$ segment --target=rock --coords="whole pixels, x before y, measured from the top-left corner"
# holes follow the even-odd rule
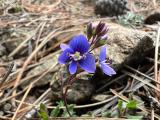
[[[2,35],[1,38],[3,42],[3,45],[6,49],[8,54],[12,53],[21,43],[30,37],[33,32],[34,31],[30,31],[26,34],[27,31],[23,30],[22,31],[16,30],[13,28],[7,28],[7,30],[6,31],[2,31]],[[20,50],[18,51],[16,55],[18,55],[15,57],[20,57],[21,55],[25,55],[27,54],[28,46],[29,45],[28,42],[22,45]]]
[[[94,86],[90,80],[85,80],[79,79],[75,81],[72,86],[68,89],[67,96],[66,98],[68,103],[74,103],[79,104],[87,101],[90,100],[91,97],[94,92],[95,89]],[[60,99],[58,100],[62,99],[60,88],[60,86],[61,86],[59,81],[57,81],[51,86],[52,90],[52,99],[56,100],[57,98],[57,100]]]
[[[144,22],[146,24],[153,24],[158,22],[159,20],[160,22],[160,9],[156,9],[158,10],[155,10],[149,13],[145,19]]]
[[[92,96],[92,101],[94,101],[98,102],[103,101],[111,97],[111,95],[99,94]]]
[[[55,68],[58,61],[57,60],[57,55],[55,55],[50,58],[44,60],[46,61],[36,67],[32,69],[28,72],[26,76],[31,76],[36,75],[34,76],[38,75],[39,78],[40,74],[41,75],[52,66],[55,65]],[[39,80],[39,81],[34,84],[34,86],[42,86],[47,84],[51,81],[52,81],[53,72],[52,74],[51,72],[49,73]],[[27,80],[20,86],[23,88],[27,85],[31,83],[31,82],[37,78],[37,77],[29,80]]]
[[[115,69],[118,70],[123,64],[124,63],[129,63],[131,60],[136,59],[137,59],[139,63],[140,59],[140,58],[144,57],[145,52],[153,48],[154,39],[150,38],[153,36],[151,36],[146,32],[140,30],[130,29],[132,28],[127,28],[117,24],[109,23],[105,23],[108,25],[109,29],[108,36],[108,40],[106,41],[107,49],[107,57],[108,57],[112,60],[112,64]],[[96,54],[99,55],[99,49],[96,49]]]
[[[10,111],[12,107],[13,106],[9,103],[7,103],[3,106],[3,110],[6,111]]]
[[[87,101],[90,100],[92,93],[93,95],[94,89],[94,85],[90,82],[92,81],[86,80],[82,80],[81,79],[77,80],[74,84],[73,82],[73,86],[68,90],[67,95],[67,101],[70,103],[78,103],[76,104],[80,103],[79,104]]]
[[[14,32],[11,28],[10,32],[9,29],[7,32],[9,32],[7,35],[7,33],[2,36],[2,40],[5,41],[6,38],[8,41],[9,42],[4,42],[3,44],[6,48],[8,52],[11,52],[18,47],[23,40],[26,36],[23,35],[23,39],[21,35],[21,34],[15,31]]]
[[[7,53],[6,48],[0,44],[0,57],[1,57]]]
[[[4,114],[4,112],[2,111],[0,111],[0,116],[3,116]]]

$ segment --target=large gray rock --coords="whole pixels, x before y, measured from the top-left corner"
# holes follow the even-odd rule
[[[140,60],[140,58],[144,56],[145,53],[149,50],[153,48],[153,45],[154,41],[148,33],[140,30],[128,28],[122,26],[117,24],[110,23],[106,23],[109,27],[108,37],[107,44],[107,55],[113,62],[113,64],[114,68],[118,70],[118,69],[123,63],[127,63],[134,59]],[[95,53],[99,54],[99,52],[97,52]],[[99,49],[97,50],[99,51]]]

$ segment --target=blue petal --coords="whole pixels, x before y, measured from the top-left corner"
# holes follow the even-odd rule
[[[100,51],[99,60],[100,62],[105,61],[106,57],[106,46],[102,46]]]
[[[68,53],[70,53],[66,50],[67,51],[63,51],[60,55],[58,59],[58,61],[60,64],[64,64],[69,61],[69,57]]]
[[[79,35],[77,36],[76,36],[71,40],[69,44],[70,48],[71,48],[75,51],[73,52],[77,51],[81,53],[82,54],[86,53],[89,49],[90,46],[88,41],[86,37],[83,35]]]
[[[94,59],[93,55],[89,54],[87,54],[85,58],[79,61],[79,64],[81,68],[90,73],[94,73],[96,69],[95,57]]]
[[[70,74],[72,74],[76,73],[77,67],[77,62],[74,61],[73,60],[69,66],[69,70]]]
[[[69,45],[65,44],[62,43],[60,46],[63,52],[64,51],[68,51],[70,53],[74,53],[74,52],[70,47]]]
[[[116,73],[113,68],[112,68],[108,65],[105,63],[101,62],[100,64],[101,68],[106,75],[111,76],[115,74],[116,74]]]
[[[63,52],[64,51],[67,49],[70,49],[70,46],[66,44],[62,43],[60,46]]]

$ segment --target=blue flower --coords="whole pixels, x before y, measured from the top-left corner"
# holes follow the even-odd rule
[[[116,74],[116,73],[113,68],[110,67],[106,62],[106,46],[102,46],[100,51],[99,60],[100,66],[102,70],[106,75],[111,76],[115,74]]]
[[[92,54],[88,52],[90,48],[90,45],[87,39],[84,35],[77,35],[79,36],[75,36],[69,43],[69,45],[65,44],[61,44],[60,46],[62,50],[62,52],[59,57],[58,60],[58,61],[60,64],[64,64],[69,63],[69,70],[70,74],[72,74],[76,73],[77,69],[78,65],[79,66],[84,70],[90,73],[94,73],[96,69],[95,59]]]

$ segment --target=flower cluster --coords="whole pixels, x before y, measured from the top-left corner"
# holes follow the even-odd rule
[[[91,23],[90,22],[87,26],[87,36],[88,40],[91,40],[91,45],[95,45],[98,41],[107,39],[107,37],[108,37],[106,33],[108,32],[108,27],[104,24],[106,23],[98,22],[100,23],[96,26],[95,26]]]
[[[61,44],[60,46],[62,50],[62,52],[59,57],[58,60],[58,61],[60,64],[64,64],[69,63],[69,70],[70,74],[75,74],[77,70],[79,67],[89,73],[94,73],[96,69],[96,61],[94,55],[91,53],[93,49],[91,49],[91,46],[94,46],[97,42],[98,41],[107,37],[106,32],[107,34],[108,29],[105,24],[105,23],[100,22],[96,27],[92,27],[94,26],[90,23],[87,28],[87,37],[84,35],[78,35],[72,38],[68,45],[66,44]],[[104,73],[107,75],[111,76],[117,73],[109,66],[109,63],[106,63],[106,46],[102,46],[100,51],[99,60],[99,65]]]

